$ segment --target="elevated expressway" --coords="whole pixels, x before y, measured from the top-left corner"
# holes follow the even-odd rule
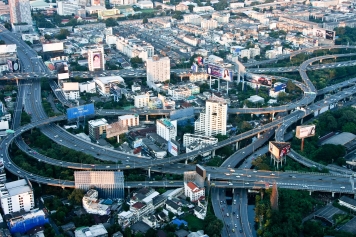
[[[132,158],[123,166],[119,169],[142,168],[156,166],[156,165],[163,164],[167,162],[171,163],[176,162],[182,160],[186,160],[191,157],[195,156],[199,154],[199,152],[204,152],[217,149],[226,145],[234,143],[238,141],[254,135],[266,130],[271,128],[281,123],[281,120],[275,120],[275,121],[258,129],[256,129],[224,141],[220,143],[215,147],[200,151],[198,151],[191,153],[182,155],[178,157],[173,158],[168,161],[165,160],[161,161],[153,160],[155,161],[149,160],[144,160],[144,163],[142,158],[139,158],[132,156],[131,157],[126,154],[126,158]],[[110,166],[110,168],[108,168],[108,165],[97,166],[93,168],[92,165],[84,167],[84,169],[117,169],[118,168],[115,164]],[[70,140],[66,140],[69,144],[78,143],[78,140],[72,140],[78,138],[73,138],[74,136],[65,132],[59,132],[59,134],[64,134],[69,137],[71,137]],[[109,153],[113,152],[113,159],[117,160],[118,157],[120,157],[120,153],[112,151],[108,149],[107,154],[104,156],[107,157],[110,155]],[[69,167],[77,169],[82,169],[83,164],[68,164],[68,168]],[[58,160],[56,164],[56,162],[52,160],[48,160],[53,164],[64,166],[63,161],[61,165]],[[90,146],[95,147],[93,150],[97,150],[96,149],[95,145],[84,142],[86,146]],[[37,157],[38,159],[42,159],[47,160],[43,157]],[[45,115],[40,115],[39,118],[44,118]],[[134,159],[139,159],[136,166],[136,160]],[[52,138],[53,134],[48,135]],[[126,159],[122,157],[121,157],[121,160]]]

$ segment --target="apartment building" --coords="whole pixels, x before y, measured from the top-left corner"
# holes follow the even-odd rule
[[[99,119],[93,120],[88,121],[89,131],[89,137],[95,141],[99,140],[101,135],[105,132],[106,132],[106,127],[108,124],[107,120],[103,118]]]
[[[144,94],[142,95],[136,95],[134,98],[134,106],[137,108],[141,108],[148,107],[150,98],[149,94]]]
[[[218,27],[218,22],[216,20],[212,19],[209,20],[205,19],[201,21],[201,28],[204,29],[208,30],[215,29]]]
[[[153,57],[154,53],[154,47],[150,44],[146,42],[136,38],[130,38],[118,37],[117,41],[116,42],[116,49],[120,51],[122,53],[131,58],[137,57],[142,59],[143,61],[147,61],[147,59]]]
[[[217,97],[212,97],[206,101],[205,111],[201,113],[198,119],[195,123],[195,133],[198,134],[208,136],[213,136],[219,134],[226,135],[227,110],[227,104],[225,100]]]
[[[79,8],[78,4],[72,3],[73,2],[61,1],[57,1],[57,11],[58,15],[65,16],[72,16],[74,14],[76,15]]]
[[[32,21],[31,10],[30,1],[28,0],[9,0],[10,17],[11,24],[14,26],[19,24],[22,25],[19,23],[26,23],[28,27],[32,27]]]
[[[35,204],[34,203],[34,197],[32,187],[25,179],[19,180],[3,184],[0,184],[0,192],[1,206],[3,211],[5,215],[10,214],[16,212],[23,211],[23,210],[27,212],[34,208]]]
[[[194,14],[190,14],[186,15],[183,15],[184,24],[185,23],[187,24],[200,25],[203,19],[200,15]]]
[[[177,122],[176,120],[172,121],[168,119],[164,118],[156,120],[156,130],[157,134],[163,138],[167,141],[170,141],[171,139],[175,140],[177,135]]]
[[[138,126],[139,126],[139,117],[136,113],[135,115],[128,115],[120,116],[118,117],[118,121],[122,121],[123,126],[127,127]]]
[[[153,57],[148,59],[147,62],[146,68],[147,78],[147,83],[151,88],[153,83],[155,82],[162,82],[166,81],[170,79],[170,61],[169,57],[164,57],[160,58],[158,55],[154,55]]]

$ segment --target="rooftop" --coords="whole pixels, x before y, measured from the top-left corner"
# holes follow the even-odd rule
[[[32,191],[31,187],[30,187],[25,179],[20,179],[22,180],[19,180],[11,182],[5,184],[5,188],[7,191],[9,196],[13,196],[24,193],[30,192]],[[7,196],[6,194],[4,195],[2,191],[1,197]],[[2,190],[6,191],[3,189],[2,189]]]
[[[343,145],[344,145],[353,140],[356,138],[356,135],[353,134],[348,132],[343,132],[330,138],[326,140],[322,143],[322,145],[326,144]]]

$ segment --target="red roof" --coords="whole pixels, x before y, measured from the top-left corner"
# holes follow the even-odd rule
[[[188,182],[187,185],[191,190],[193,192],[199,192],[201,189],[196,185],[192,182]]]
[[[136,209],[140,209],[146,205],[140,202],[138,202],[133,205],[131,206],[134,207]]]

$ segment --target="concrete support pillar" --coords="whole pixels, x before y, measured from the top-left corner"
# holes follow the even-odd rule
[[[239,142],[236,142],[236,152],[239,148]]]
[[[320,63],[322,63],[322,61],[324,60],[320,59]]]
[[[148,121],[148,113],[146,116],[146,121]]]
[[[151,168],[149,168],[148,171],[148,177],[151,178]]]
[[[215,151],[217,150],[213,150],[212,152],[212,156],[215,157]]]
[[[312,192],[313,191],[309,191],[309,195],[311,196]]]
[[[185,162],[186,166],[188,163],[188,159],[186,159]]]
[[[261,135],[259,132],[257,135],[258,140],[259,138],[260,140]]]
[[[332,197],[336,196],[335,195],[335,192],[332,192]]]
[[[354,194],[354,199],[356,199],[356,194]]]
[[[234,190],[236,189],[232,189],[232,193],[234,194]]]
[[[301,120],[301,124],[303,124],[303,117]]]
[[[275,112],[271,113],[271,120],[273,121],[275,118]]]

